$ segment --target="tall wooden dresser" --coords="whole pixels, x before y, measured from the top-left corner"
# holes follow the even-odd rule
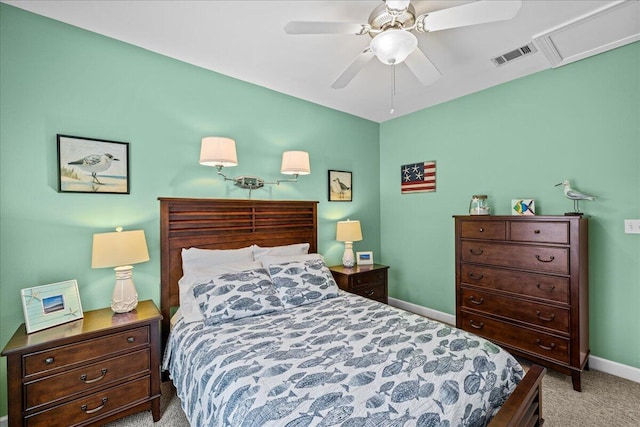
[[[589,353],[588,307],[588,219],[576,216],[455,216],[456,290],[456,321],[457,327],[487,338],[517,355],[571,376],[574,390],[581,391],[581,373],[587,364]]]

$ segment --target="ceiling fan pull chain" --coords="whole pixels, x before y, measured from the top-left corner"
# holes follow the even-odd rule
[[[391,89],[391,105],[390,114],[394,114],[394,107],[395,87],[395,63],[391,65],[392,72],[391,76],[392,80]]]

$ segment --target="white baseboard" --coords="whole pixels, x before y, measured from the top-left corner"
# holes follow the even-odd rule
[[[640,383],[640,369],[605,359],[590,354],[589,359],[589,368],[607,373],[612,375]],[[445,313],[401,300],[389,297],[389,304],[396,307],[445,323],[452,325],[456,325],[456,320],[455,315]]]
[[[0,417],[0,427],[7,427],[8,425],[8,417],[6,416],[2,416],[4,417]]]

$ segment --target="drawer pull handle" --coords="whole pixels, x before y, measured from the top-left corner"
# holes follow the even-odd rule
[[[482,228],[479,228],[479,232],[482,232],[480,233],[484,232],[484,228],[480,227]]]
[[[479,305],[483,304],[484,300],[484,298],[481,298],[478,300],[475,299],[475,296],[470,296],[469,301],[474,304]]]
[[[538,255],[536,255],[536,258],[538,261],[547,263],[551,262],[556,258],[553,256],[549,256],[549,258],[547,259],[543,259]]]
[[[474,255],[478,255],[477,256],[482,254],[483,253],[483,249],[476,250],[472,249],[470,249],[470,253]]]
[[[360,279],[356,279],[356,283],[359,284],[363,283],[362,282],[362,280]]]
[[[364,293],[365,295],[370,297],[371,296],[374,294],[374,290],[366,290],[368,291],[364,291]]]
[[[540,230],[534,230],[534,234],[540,234]]]
[[[555,285],[551,284],[548,284],[539,283],[535,286],[539,289],[542,290],[543,287],[547,288],[544,290],[552,291],[555,289]]]
[[[97,412],[104,408],[107,402],[108,398],[104,397],[103,399],[102,397],[102,404],[99,406],[93,409],[88,409],[87,405],[86,404],[81,406],[81,410],[87,414],[92,414]]]
[[[86,374],[82,374],[80,378],[82,382],[86,383],[84,384],[89,384],[97,382],[103,379],[105,376],[107,372],[107,368],[102,368],[101,371],[102,375],[98,377],[88,380],[87,381],[87,376]]]
[[[135,338],[131,336],[127,338],[127,342],[129,343],[133,343],[135,340]]]
[[[45,359],[44,362],[46,365],[50,365],[54,363],[55,359],[53,357],[49,357]]]
[[[542,316],[540,311],[536,311],[537,316],[540,320],[547,321],[553,321],[555,318],[555,314],[552,313],[549,317],[546,317]]]
[[[484,277],[483,274],[476,275],[475,273],[471,272],[467,274],[469,275],[469,277],[475,280],[480,280]]]
[[[550,346],[546,346],[542,344],[540,339],[536,339],[536,344],[541,348],[545,350],[550,351],[554,349],[555,347],[555,343],[551,343]]]
[[[473,328],[478,329],[482,329],[484,325],[484,323],[483,322],[477,323],[474,322],[474,320],[470,320],[470,324]]]

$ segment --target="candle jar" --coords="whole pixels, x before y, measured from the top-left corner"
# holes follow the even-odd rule
[[[473,195],[469,205],[469,215],[490,215],[490,207],[488,204],[486,195]]]

